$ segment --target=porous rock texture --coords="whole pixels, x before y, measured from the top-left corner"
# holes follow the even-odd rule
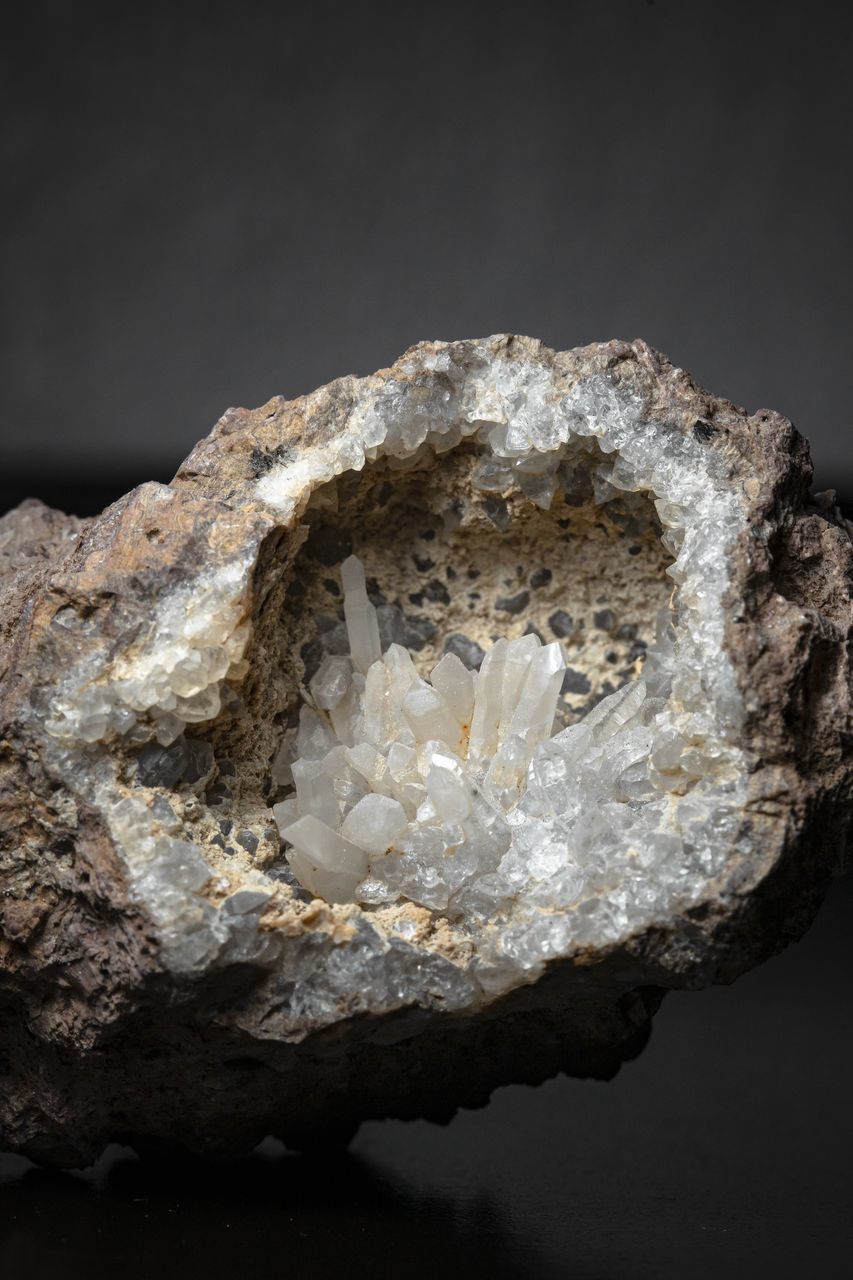
[[[803,933],[847,851],[851,800],[851,538],[831,495],[811,496],[808,448],[790,422],[772,411],[750,414],[704,391],[645,343],[615,341],[557,354],[531,339],[502,335],[479,341],[420,344],[373,378],[344,378],[294,402],[277,397],[255,411],[229,410],[167,485],[144,483],[96,518],[80,521],[30,500],[0,520],[0,1147],[52,1164],[85,1165],[111,1141],[218,1156],[240,1155],[270,1133],[297,1147],[346,1136],[367,1117],[448,1117],[510,1081],[538,1082],[559,1071],[606,1079],[642,1048],[664,991],[729,981]],[[329,903],[299,885],[271,811],[290,795],[288,768],[309,683],[327,655],[347,653],[339,566],[353,551],[363,560],[384,643],[407,647],[422,676],[448,651],[475,669],[498,637],[560,640],[566,665],[551,755],[536,755],[504,863],[474,870],[436,906],[411,875],[396,897]],[[563,741],[581,772],[587,743],[604,781],[583,793],[569,828],[554,797],[568,775]],[[581,741],[578,726],[630,685],[642,709]]]

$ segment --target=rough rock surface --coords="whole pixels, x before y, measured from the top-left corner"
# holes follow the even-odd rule
[[[270,1132],[296,1146],[345,1135],[368,1116],[449,1118],[458,1106],[481,1105],[499,1083],[539,1081],[558,1071],[607,1078],[641,1049],[665,989],[730,981],[802,933],[847,853],[853,773],[850,670],[852,553],[849,529],[828,495],[811,496],[807,446],[788,421],[769,410],[751,415],[703,390],[643,343],[610,342],[556,355],[531,339],[500,336],[481,341],[420,345],[371,379],[344,378],[300,400],[228,411],[167,486],[145,483],[94,519],[81,521],[29,501],[0,520],[0,1146],[52,1164],[87,1164],[110,1140],[221,1156],[244,1152]],[[506,467],[483,473],[479,441],[496,423],[533,441],[531,457],[557,457],[567,435],[535,441],[584,387],[624,434],[664,438],[682,470],[707,457],[737,517],[720,535],[720,666],[733,673],[728,699],[737,701],[737,822],[712,870],[644,916],[608,912],[606,926],[502,970],[462,911],[444,914],[407,899],[375,908],[313,899],[292,877],[271,812],[287,791],[275,767],[310,679],[325,654],[344,652],[338,566],[355,549],[364,560],[384,642],[404,644],[425,672],[446,650],[476,669],[495,637],[533,632],[568,646],[559,724],[576,725],[598,701],[641,673],[661,609],[690,629],[690,590],[666,577],[681,543],[668,535],[682,516],[649,486],[623,510],[605,439],[574,473],[531,467],[517,448]],[[385,445],[377,421],[395,423],[397,445]]]

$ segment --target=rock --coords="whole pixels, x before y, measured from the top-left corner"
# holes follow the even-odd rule
[[[607,1078],[641,1049],[664,991],[731,980],[802,933],[847,854],[851,808],[851,537],[830,495],[811,496],[807,447],[789,422],[769,410],[750,415],[702,390],[644,343],[611,342],[556,355],[531,339],[501,336],[480,341],[419,345],[374,378],[344,378],[300,400],[228,411],[167,485],[143,484],[95,519],[82,522],[30,502],[0,520],[0,1145],[49,1164],[85,1165],[111,1141],[227,1157],[272,1134],[297,1147],[345,1135],[368,1116],[447,1118],[508,1081],[538,1082],[557,1071]],[[453,758],[418,773],[402,733],[391,749],[399,787],[391,852],[371,854],[370,875],[344,886],[356,902],[319,899],[302,885],[286,832],[296,822],[309,865],[319,818],[298,811],[305,795],[338,821],[366,796],[390,794],[387,761],[356,714],[357,680],[327,712],[311,707],[308,685],[327,655],[350,652],[336,592],[342,562],[354,554],[366,567],[370,607],[422,593],[416,619],[385,603],[381,633],[401,646],[387,678],[415,663],[416,724],[452,727],[427,680],[444,651],[479,673],[480,719],[459,727],[458,762],[474,738],[484,753],[482,794],[462,791]],[[534,753],[520,791],[504,784],[519,762],[508,748],[499,769],[487,741],[512,744],[508,690],[535,724],[533,698],[517,699],[533,651],[550,635],[562,640],[569,673],[543,666],[540,676],[587,700],[567,730],[524,740]],[[273,762],[284,757],[312,766],[296,771],[304,796],[273,780]],[[451,663],[437,683],[464,702],[467,673]],[[319,844],[358,863],[357,847],[330,828]],[[429,866],[441,848],[444,905],[430,902]],[[457,574],[477,592],[443,586]]]
[[[575,625],[571,616],[564,610],[556,610],[548,617],[548,625],[552,633],[559,638],[567,638],[573,634]]]
[[[560,690],[561,694],[573,693],[578,694],[585,694],[589,692],[591,687],[589,679],[583,672],[567,667],[565,672]]]
[[[455,633],[448,636],[445,641],[443,651],[457,655],[465,666],[472,670],[479,669],[485,655],[485,651],[480,645],[461,634]]]
[[[528,605],[530,598],[530,593],[526,588],[510,597],[500,596],[495,600],[495,609],[512,615],[516,615],[525,611]]]

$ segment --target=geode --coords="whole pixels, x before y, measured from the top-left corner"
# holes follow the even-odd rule
[[[803,932],[847,850],[851,792],[851,536],[832,495],[809,496],[811,469],[804,439],[776,412],[747,413],[703,390],[643,343],[609,342],[558,355],[530,339],[502,335],[479,341],[420,344],[373,378],[344,378],[302,399],[227,412],[167,485],[144,484],[90,521],[27,502],[0,521],[0,1138],[3,1147],[54,1164],[86,1164],[110,1141],[233,1156],[273,1133],[295,1148],[346,1136],[366,1117],[448,1117],[505,1082],[541,1080],[558,1071],[607,1078],[641,1048],[665,990],[729,981]]]

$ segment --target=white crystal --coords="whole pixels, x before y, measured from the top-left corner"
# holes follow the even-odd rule
[[[474,673],[468,670],[456,654],[447,653],[433,668],[430,674],[430,682],[442,698],[460,726],[469,728],[473,712],[474,696]]]
[[[503,713],[502,697],[504,672],[509,644],[505,639],[500,639],[487,652],[480,669],[476,685],[474,707],[469,740],[469,756],[476,761],[492,755],[497,745],[498,731]]]
[[[459,763],[455,758],[435,753],[425,779],[426,790],[439,816],[446,822],[461,822],[469,816],[471,811],[471,796]]]
[[[292,848],[287,858],[300,882],[313,893],[331,902],[352,901],[357,884],[366,875],[368,859],[366,852],[347,840],[314,816],[306,815],[286,828],[286,839]]]
[[[330,710],[338,706],[346,694],[350,686],[352,674],[352,666],[350,660],[344,657],[328,655],[323,661],[311,681],[309,687],[316,706],[322,710]]]
[[[341,829],[343,836],[373,856],[385,854],[407,825],[406,814],[401,804],[392,798],[379,794],[372,793],[367,795],[356,804],[345,819]]]
[[[410,690],[403,700],[402,709],[405,719],[415,736],[421,741],[437,739],[445,743],[452,748],[458,744],[460,739],[460,724],[440,694],[424,680]]]
[[[342,582],[345,594],[344,610],[353,662],[360,671],[366,673],[371,665],[381,657],[381,650],[377,614],[367,595],[364,570],[360,560],[350,555],[341,566]]]
[[[328,825],[335,827],[339,819],[339,809],[331,779],[325,770],[322,762],[311,760],[296,760],[292,766],[292,771],[300,814],[312,815]]]

